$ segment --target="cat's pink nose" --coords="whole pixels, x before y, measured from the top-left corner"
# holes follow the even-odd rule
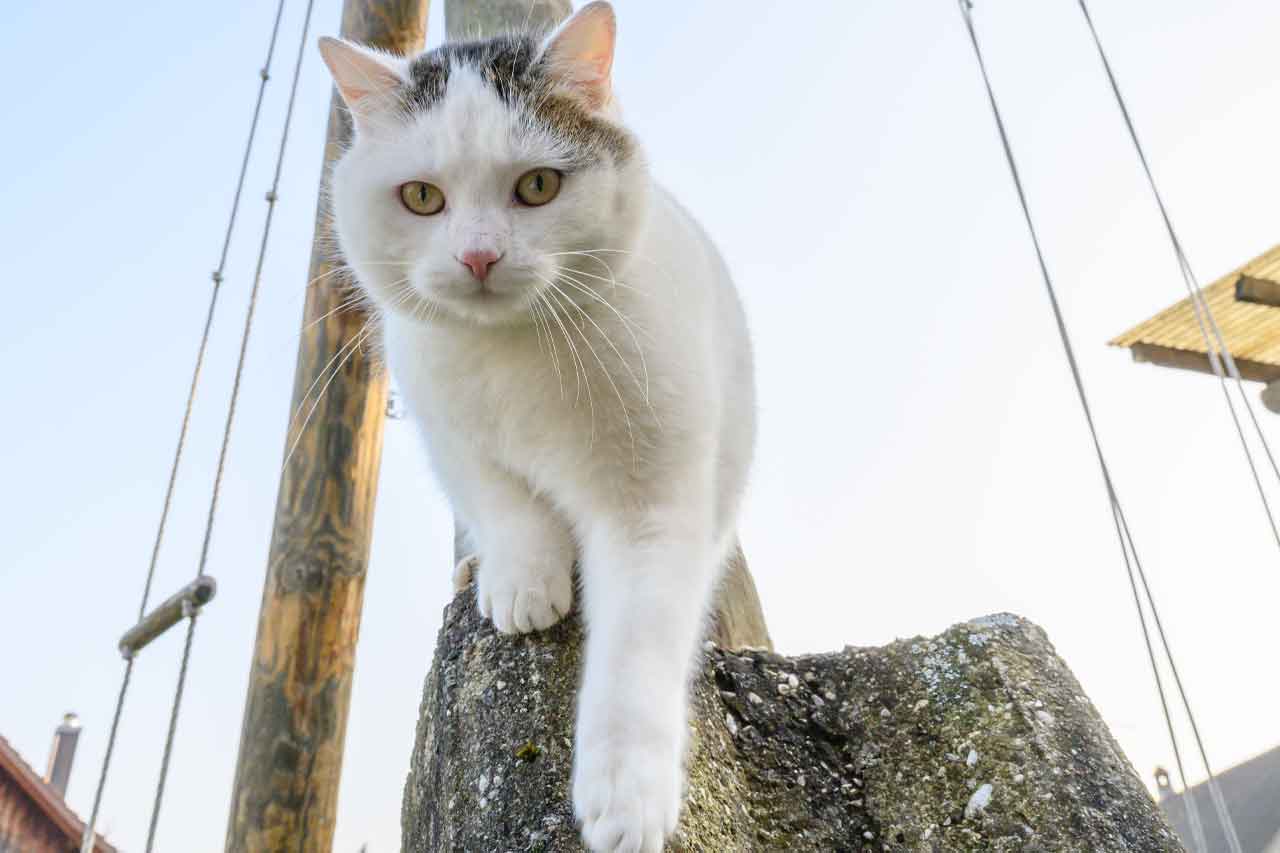
[[[468,250],[461,255],[459,261],[470,269],[473,276],[478,280],[483,281],[487,278],[490,268],[500,259],[500,255],[491,250]]]

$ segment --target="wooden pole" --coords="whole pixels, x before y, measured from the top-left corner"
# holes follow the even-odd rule
[[[445,13],[447,36],[449,40],[464,40],[489,37],[513,30],[527,29],[537,31],[549,29],[567,17],[572,10],[572,4],[567,0],[446,0]]]
[[[446,0],[445,11],[446,34],[449,40],[463,40],[488,37],[512,30],[528,29],[537,30],[549,29],[567,17],[573,9],[570,0]],[[739,544],[732,555],[717,596],[710,638],[723,648],[747,647],[773,649],[756,587],[742,549]],[[463,557],[461,529],[455,528],[455,561]]]
[[[355,310],[336,310],[348,293],[333,275],[323,200],[317,220],[290,415],[324,384],[328,365],[342,364],[300,436],[305,410],[290,423],[287,447],[298,441],[281,479],[243,725],[225,849],[239,853],[266,851],[331,851],[338,791],[378,478],[386,404],[386,377],[374,364],[368,348],[355,345],[348,359],[338,354],[361,334],[368,318]],[[416,53],[424,44],[429,0],[344,0],[341,36],[398,53]],[[351,122],[335,95],[331,104],[324,158],[326,170],[352,136]]]

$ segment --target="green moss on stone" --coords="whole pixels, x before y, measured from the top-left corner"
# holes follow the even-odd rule
[[[1173,853],[1181,847],[1093,708],[1040,629],[1016,616],[1000,615],[957,625],[938,637],[900,641],[879,649],[849,649],[833,654],[785,657],[762,651],[708,650],[692,696],[688,795],[680,827],[668,851],[907,851],[925,853],[1104,851]],[[403,809],[404,850],[418,853],[449,851],[581,851],[568,798],[572,751],[572,720],[582,632],[575,618],[537,637],[501,638],[476,614],[468,592],[449,606],[424,696]]]

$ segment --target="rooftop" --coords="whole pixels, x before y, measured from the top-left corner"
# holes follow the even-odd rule
[[[1280,244],[1203,288],[1204,297],[1243,378],[1265,382],[1280,379]],[[1212,373],[1199,321],[1188,297],[1167,308],[1139,325],[1110,341],[1111,345],[1130,348],[1135,361]]]
[[[1275,807],[1280,794],[1280,746],[1219,773],[1216,778],[1244,850],[1260,853],[1280,853],[1280,815]],[[1206,783],[1191,786],[1190,793],[1195,800],[1210,852],[1229,849],[1224,829],[1218,819]],[[1174,794],[1164,784],[1160,788],[1160,805],[1189,849],[1193,849],[1186,803],[1187,792]]]
[[[78,850],[86,825],[65,802],[61,795],[53,788],[29,765],[4,737],[0,735],[0,775],[10,778],[47,818],[50,823],[66,834],[67,838]],[[97,834],[94,853],[117,853],[116,849]]]

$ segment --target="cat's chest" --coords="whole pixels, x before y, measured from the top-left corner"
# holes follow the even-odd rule
[[[542,481],[539,471],[568,469],[607,449],[600,442],[613,431],[610,425],[619,411],[618,400],[602,399],[599,378],[590,376],[585,383],[568,358],[562,364],[542,337],[517,329],[505,335],[494,334],[478,340],[439,335],[388,336],[388,355],[392,371],[416,418],[421,422],[432,445],[444,436],[451,442],[462,441],[508,467]]]

